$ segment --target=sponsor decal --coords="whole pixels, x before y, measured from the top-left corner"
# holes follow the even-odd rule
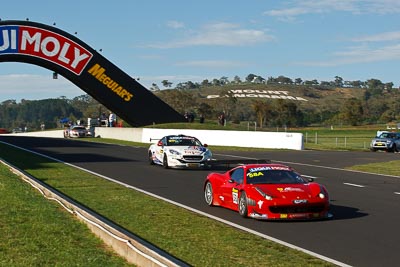
[[[264,175],[261,171],[259,172],[251,172],[246,175],[250,178],[261,176],[265,176]]]
[[[294,202],[292,203],[297,204],[306,204],[308,201],[305,199],[297,199],[292,201]]]
[[[232,201],[234,204],[238,204],[238,189],[234,188],[232,188]]]
[[[277,188],[278,191],[283,192],[304,192],[304,190],[300,188],[292,187],[287,187],[283,188]]]
[[[229,95],[207,95],[207,99],[220,98],[226,97],[247,98],[257,98],[278,99],[283,99],[299,101],[308,101],[308,100],[301,97],[297,97],[291,96],[289,95],[288,91],[284,91],[264,90],[253,90],[249,89],[241,90],[243,89],[240,89],[236,90],[232,90],[228,91]]]
[[[27,55],[43,59],[54,63],[78,75],[80,75],[90,60],[93,56],[88,50],[71,40],[61,35],[51,31],[31,26],[25,26],[10,25],[6,26],[0,26],[0,56],[3,54],[16,54]]]
[[[202,151],[197,149],[185,149],[184,152],[184,154],[191,155],[198,155],[202,153]]]
[[[88,73],[90,74],[112,91],[120,97],[125,101],[130,101],[133,96],[134,95],[125,89],[118,83],[109,76],[106,73],[106,69],[102,67],[98,64],[97,63],[90,68],[89,67]]]
[[[278,166],[265,166],[261,167],[251,168],[250,167],[249,172],[256,172],[268,170],[283,170],[290,171],[290,168]]]

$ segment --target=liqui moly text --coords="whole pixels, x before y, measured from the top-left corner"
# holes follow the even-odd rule
[[[28,55],[50,61],[61,66],[78,75],[80,75],[83,70],[93,56],[88,50],[71,40],[59,34],[40,28],[28,26],[0,26],[0,56],[3,54],[17,54]]]

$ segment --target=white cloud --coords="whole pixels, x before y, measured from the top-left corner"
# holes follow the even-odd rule
[[[209,68],[216,68],[220,69],[222,68],[226,69],[231,68],[242,67],[247,65],[246,63],[234,61],[220,60],[203,60],[199,61],[194,61],[180,62],[175,64],[175,65],[180,66],[196,67]]]
[[[363,63],[379,62],[386,61],[400,60],[400,43],[395,45],[390,45],[377,48],[371,48],[367,46],[363,45],[363,46],[350,47],[345,51],[340,51],[333,54],[333,59],[328,60],[324,61],[318,61],[298,62],[293,64],[307,66],[315,66],[328,67],[344,65]]]
[[[352,41],[357,42],[376,42],[391,41],[395,41],[400,40],[400,31],[395,31],[393,32],[386,32],[378,34],[365,36],[357,37],[352,39]]]
[[[184,28],[185,26],[186,25],[182,22],[176,21],[168,21],[167,24],[168,27],[171,28],[175,29]]]
[[[265,31],[253,29],[242,28],[238,25],[230,23],[225,23],[218,23],[206,25],[200,30],[186,38],[161,44],[150,45],[150,47],[157,48],[175,48],[191,46],[246,46],[275,40],[275,37],[268,35]]]
[[[400,1],[396,0],[295,0],[288,4],[288,7],[280,9],[268,10],[263,13],[265,15],[275,17],[284,20],[294,20],[298,16],[306,14],[314,14],[329,13],[337,11],[348,12],[354,14],[391,14],[400,13]]]

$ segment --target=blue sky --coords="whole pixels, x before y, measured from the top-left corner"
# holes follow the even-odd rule
[[[400,84],[399,70],[400,50],[400,0],[298,0],[286,1],[264,0],[232,1],[224,0],[180,1],[176,0],[86,1],[69,0],[49,1],[20,0],[1,3],[0,20],[28,20],[51,25],[55,22],[57,27],[69,33],[77,32],[77,36],[94,49],[102,49],[102,54],[129,75],[135,78],[140,78],[139,82],[149,89],[154,82],[163,90],[161,80],[168,80],[175,85],[180,82],[218,79],[224,76],[231,80],[237,75],[243,80],[249,74],[256,74],[265,78],[283,75],[293,79],[300,78],[304,80],[333,81],[335,76],[340,76],[346,81],[376,79],[386,82],[393,82],[396,87]],[[62,77],[52,80],[52,72],[39,66],[20,63],[2,62],[0,66],[0,102],[10,99],[19,100],[24,99],[31,100],[62,97],[72,98],[86,93]]]

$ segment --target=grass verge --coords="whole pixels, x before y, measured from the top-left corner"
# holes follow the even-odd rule
[[[72,217],[56,203],[48,201],[28,184],[9,171],[7,167],[0,163],[0,208],[1,212],[0,221],[0,266],[129,266],[125,261],[104,246],[103,242],[90,233],[85,225]]]
[[[96,212],[120,225],[178,258],[194,266],[333,266],[333,265],[304,253],[247,233],[159,200],[60,163],[53,162],[45,158],[27,153],[0,143],[0,149],[3,159],[20,168],[78,202],[83,204]],[[52,247],[58,242],[56,238],[47,241],[48,234],[38,229],[27,233],[24,225],[36,224],[38,228],[45,226],[50,221],[39,218],[34,213],[30,215],[31,224],[20,224],[13,222],[9,225],[8,221],[1,221],[2,228],[7,227],[14,227],[15,235],[19,237],[12,242],[22,243],[34,236],[30,242],[37,247],[47,246]],[[81,235],[90,235],[88,230],[68,216],[65,212],[60,211],[52,204],[50,210],[45,210],[42,216],[61,216],[62,222],[54,221],[55,225],[61,224],[60,229],[55,236],[59,238],[71,239],[70,231],[62,230],[68,225],[79,224],[82,228],[73,232],[78,235],[75,241],[61,243],[66,246],[78,247],[82,246],[92,249],[100,247],[100,243],[90,243],[85,241]],[[22,200],[22,203],[29,202],[30,207],[24,209],[34,210],[41,209],[43,205],[50,205],[32,190],[9,186],[6,191],[13,195],[23,191],[36,196],[36,199]],[[19,265],[46,265],[69,266],[77,264],[65,261],[62,255],[52,257],[53,250],[43,250],[41,256],[43,264],[23,264]],[[9,200],[6,205],[2,205],[2,209],[6,210],[10,216],[2,216],[2,220],[9,220],[4,217],[22,216],[19,208],[14,208],[16,200]],[[4,263],[13,263],[14,253],[7,251],[8,238],[3,238],[2,255]],[[32,251],[24,250],[19,252],[21,259],[32,257]],[[1,179],[22,182],[7,174],[3,174]],[[92,265],[117,266],[117,262]],[[51,263],[45,264],[48,258],[55,258]],[[36,241],[39,235],[44,241]],[[67,250],[63,247],[57,250]],[[120,261],[120,266],[126,264]],[[91,264],[81,264],[87,266]]]
[[[394,160],[396,161],[391,161],[383,163],[373,163],[362,165],[358,165],[347,168],[348,169],[367,172],[372,173],[383,174],[396,176],[400,176],[400,167],[399,169],[400,164],[400,160]]]

